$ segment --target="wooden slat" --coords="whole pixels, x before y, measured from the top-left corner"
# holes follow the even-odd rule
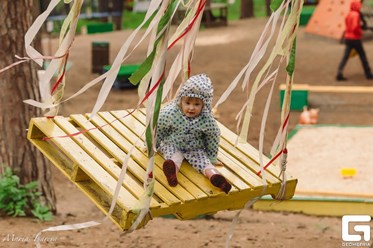
[[[123,163],[124,159],[125,159],[127,150],[124,151],[122,150],[124,146],[129,147],[131,146],[128,141],[123,138],[120,134],[114,132],[109,125],[101,128],[99,133],[97,128],[89,132],[91,136],[97,142],[101,142],[102,146],[106,149],[112,149],[110,151],[115,159],[116,158],[119,162]],[[97,126],[102,126],[106,124],[102,119],[96,116],[89,123],[86,116],[80,115],[72,115],[71,118],[78,124],[86,129],[94,128]],[[157,196],[168,205],[180,204],[180,201],[171,194],[167,193],[168,191],[160,184],[156,181],[154,186],[158,193]],[[128,162],[128,170],[133,173],[142,183],[146,175],[146,173],[143,167],[130,158]],[[118,144],[112,139],[110,138],[114,136],[118,136],[116,137]],[[106,135],[100,135],[101,132]],[[112,136],[108,136],[109,133]]]
[[[236,148],[234,150],[234,146],[225,140],[224,136],[223,135],[220,143],[221,145],[221,149],[232,157],[235,162],[234,164],[229,164],[229,166],[235,166],[234,169],[237,170],[240,168],[247,172],[250,176],[250,178],[252,178],[256,180],[261,180],[262,177],[258,175],[257,174],[256,172],[260,170],[260,166],[248,156]],[[271,184],[280,182],[278,178],[269,173],[265,173],[265,178],[267,183]]]
[[[309,89],[310,85],[308,84],[293,84],[292,86],[292,90],[304,90],[308,91],[310,88]],[[280,84],[280,85],[279,89],[281,90],[285,90],[286,88],[286,84]]]
[[[237,177],[242,179],[243,180],[252,187],[260,187],[262,186],[262,182],[260,178],[261,177],[256,176],[253,172],[241,164],[236,158],[232,156],[224,150],[220,148],[219,155],[219,160],[227,167],[231,170],[235,172]]]
[[[57,137],[50,139],[53,143],[73,160],[92,180],[104,190],[107,195],[112,195],[116,187],[116,182],[110,174],[109,174],[77,144],[69,138],[58,138],[66,135],[66,133],[56,125],[51,119],[47,118],[34,118],[33,123],[48,137]],[[118,197],[118,203],[122,208],[128,212],[135,208],[139,201],[130,193],[123,187]]]
[[[373,93],[373,87],[371,86],[338,86],[318,85],[298,84],[293,84],[292,86],[292,90],[303,90],[312,92],[325,93]],[[286,85],[285,84],[281,84],[280,86],[280,90],[284,90],[286,89]]]
[[[310,85],[309,87],[309,91],[313,92],[324,93],[373,93],[373,87],[371,86],[332,86]]]
[[[257,166],[257,168],[253,167],[254,172],[256,173],[260,171],[259,160],[259,155],[258,150],[257,150],[249,144],[247,143],[239,143],[235,146],[236,139],[237,135],[220,123],[218,122],[219,127],[222,133],[222,135],[223,139],[227,141],[230,145],[228,149],[230,150],[233,148],[241,153],[243,156],[248,158],[249,160],[254,161]],[[268,180],[273,177],[278,179],[279,180],[278,176],[280,173],[280,168],[277,167],[272,164],[271,165],[267,167],[267,172],[273,176],[268,175]],[[270,161],[267,157],[263,155],[263,163],[266,164]],[[254,163],[251,165],[255,166]]]
[[[155,166],[154,169],[154,173],[156,180],[165,187],[159,189],[159,194],[168,194],[172,193],[174,198],[180,201],[185,202],[195,200],[195,198],[187,191],[181,187],[172,187],[168,185],[167,180],[162,171],[159,167]],[[118,142],[117,144],[124,145],[124,142],[119,139],[123,139],[127,140],[126,147],[123,147],[127,153],[131,150],[137,140],[138,139],[131,139],[127,137],[128,132],[119,132],[111,126],[107,126],[102,129],[106,132],[107,136],[111,138],[114,142]],[[145,170],[148,164],[148,159],[146,155],[139,149],[136,148],[131,151],[131,158],[139,164],[140,164]],[[102,124],[106,122],[101,116],[99,118],[98,116],[91,119],[98,125]],[[118,126],[121,123],[117,121],[110,124]]]
[[[118,166],[84,135],[78,135],[70,137],[81,147],[93,158],[117,181],[122,170]],[[123,182],[123,184],[127,190],[131,192],[139,200],[144,192],[143,187],[130,176],[127,176]],[[68,134],[74,134],[80,131],[70,123],[66,118],[62,117],[55,117],[54,120],[55,123]],[[152,199],[150,204],[151,208],[160,207],[160,205],[156,200]],[[97,129],[87,133],[94,132],[101,132]]]

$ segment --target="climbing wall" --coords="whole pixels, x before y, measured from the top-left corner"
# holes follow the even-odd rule
[[[320,0],[311,18],[306,27],[306,32],[309,33],[326,37],[336,39],[340,39],[343,35],[345,29],[345,25],[344,20],[349,10],[351,0]]]

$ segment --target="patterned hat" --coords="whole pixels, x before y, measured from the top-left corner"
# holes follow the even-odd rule
[[[181,88],[176,97],[176,103],[180,103],[181,98],[185,96],[198,98],[203,100],[204,104],[204,110],[202,111],[211,112],[212,106],[213,89],[211,81],[209,77],[205,74],[199,74],[191,77],[183,84]]]

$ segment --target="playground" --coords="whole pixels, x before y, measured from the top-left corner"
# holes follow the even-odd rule
[[[365,93],[352,93],[338,92],[338,87],[349,86],[373,87],[373,82],[365,79],[361,65],[357,57],[351,58],[345,70],[347,81],[339,82],[335,81],[336,70],[345,47],[337,41],[308,34],[304,27],[300,27],[297,40],[295,84],[306,84],[314,86],[333,86],[334,91],[318,92],[309,91],[308,100],[309,107],[320,109],[318,124],[356,126],[369,125],[373,123],[372,105],[373,99],[368,89]],[[227,234],[236,211],[223,211],[211,216],[203,216],[195,220],[181,221],[171,218],[158,218],[151,220],[147,226],[130,234],[122,234],[112,222],[108,221],[97,227],[67,232],[45,233],[42,242],[43,247],[194,247],[224,247]],[[323,217],[284,212],[267,212],[259,210],[244,210],[239,220],[230,247],[313,247],[341,247],[341,217]],[[221,95],[237,73],[246,64],[268,18],[257,18],[230,22],[228,26],[201,30],[197,38],[192,67],[192,74],[207,73],[213,81],[216,98]],[[1,218],[0,223],[0,247],[33,247],[33,235],[48,226],[76,223],[93,220],[100,220],[104,217],[101,211],[76,187],[59,171],[54,167],[54,184],[57,194],[58,215],[50,222],[43,223],[34,221],[28,218]],[[113,60],[124,40],[131,34],[125,30],[101,34],[81,35],[77,36],[69,58],[70,66],[67,73],[66,96],[73,94],[87,82],[99,75],[91,72],[92,42],[102,41],[110,43],[109,61]],[[280,96],[278,88],[285,78],[280,73],[269,112],[264,143],[264,153],[268,154],[280,123]],[[59,114],[66,116],[76,113],[90,113],[100,87],[94,87],[78,97],[63,104]],[[102,111],[133,108],[138,100],[137,91],[133,89],[112,89]],[[261,121],[261,116],[269,89],[265,89],[257,97],[254,105],[253,120],[249,134],[249,143],[257,148]],[[236,130],[235,116],[242,104],[238,101],[230,101],[218,107],[218,120],[232,131]],[[325,168],[320,168],[315,164],[309,163],[310,169],[314,166],[317,171],[317,178],[312,178],[319,186],[328,185],[328,191],[336,191],[328,182],[329,176],[339,177],[339,171],[329,171]],[[128,63],[141,63],[145,58],[147,47],[142,44],[129,59]],[[346,192],[358,192],[360,185],[357,181],[360,177],[345,180]],[[289,131],[296,129],[301,111],[291,110]],[[369,62],[373,64],[373,42],[367,39],[364,44]],[[44,39],[45,48],[57,49],[57,41]],[[352,137],[348,144],[359,150],[359,142],[356,137]],[[312,176],[306,170],[297,173],[297,178],[306,178]],[[362,164],[367,159],[362,156],[354,157],[355,164]],[[292,171],[299,164],[292,164],[289,159],[288,170]],[[238,99],[244,94],[238,90],[233,95]],[[318,154],[306,153],[310,160]],[[348,160],[350,153],[346,152],[341,154]],[[301,145],[310,141],[306,140],[297,141]],[[341,156],[340,151],[334,156]],[[329,153],[334,154],[332,148]]]

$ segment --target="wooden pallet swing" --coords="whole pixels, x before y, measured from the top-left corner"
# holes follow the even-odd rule
[[[54,72],[58,72],[59,78],[51,90],[47,87],[41,90],[45,99],[40,103],[30,99],[24,102],[50,111],[44,115],[53,117],[31,118],[28,134],[28,139],[70,180],[96,204],[99,209],[108,215],[121,230],[132,230],[132,225],[144,212],[148,213],[137,228],[145,226],[148,221],[155,217],[173,215],[180,219],[190,219],[200,215],[216,213],[221,210],[234,210],[244,208],[247,202],[265,195],[270,195],[274,198],[281,195],[282,199],[289,199],[293,197],[297,181],[293,178],[286,179],[284,172],[248,143],[235,144],[238,136],[220,123],[221,136],[218,159],[224,165],[217,168],[232,184],[232,190],[227,194],[212,185],[208,179],[185,162],[178,175],[179,185],[170,188],[162,170],[164,159],[159,155],[149,158],[143,148],[146,117],[143,109],[133,111],[121,110],[96,113],[102,106],[112,86],[119,69],[131,52],[129,48],[140,29],[147,21],[152,21],[144,34],[142,41],[148,34],[155,34],[147,57],[130,79],[131,83],[139,86],[140,106],[144,103],[155,108],[147,117],[156,120],[156,111],[174,86],[178,76],[182,74],[184,83],[191,73],[190,66],[193,50],[206,2],[202,0],[190,1],[188,6],[189,10],[173,35],[169,34],[171,22],[177,6],[184,3],[180,0],[174,1],[154,1],[149,7],[144,21],[129,37],[121,48],[109,71],[87,84],[82,90],[86,90],[100,80],[105,79],[91,114],[73,114],[67,117],[56,116],[63,94],[64,84],[59,84],[64,77],[65,64],[73,41],[75,27],[79,15],[73,15],[72,28],[62,32],[61,37],[66,37],[57,55],[64,54],[59,62],[60,66],[47,67],[46,76],[41,81],[41,86],[49,83]],[[292,85],[295,59],[295,36],[303,0],[292,1],[278,1],[274,6],[274,11],[248,63],[239,74],[239,78],[245,75],[243,89],[249,93],[248,76],[262,59],[268,44],[276,35],[273,27],[279,26],[276,45],[268,56],[268,60],[250,85],[251,90],[244,106],[246,113],[243,119],[241,133],[247,133],[250,113],[256,92],[265,84],[270,83],[274,84],[278,71],[272,64],[277,63],[276,58],[286,58],[279,61],[288,61],[286,81],[288,88]],[[288,107],[284,107],[281,116],[281,125],[276,145],[280,150],[273,160],[277,159],[285,151],[287,122],[289,115]],[[167,52],[177,43],[184,42],[170,69],[170,73],[165,72]],[[36,50],[31,48],[26,50],[31,59],[40,57]],[[72,8],[74,13],[80,13],[81,2],[76,1]],[[126,164],[126,175],[123,182],[119,185],[122,172],[122,164]],[[284,106],[290,106],[289,89],[284,93],[285,101]],[[143,200],[143,195],[151,196],[149,210]],[[221,99],[226,97],[232,92],[228,89]],[[286,161],[282,160],[282,169],[285,170]],[[265,171],[261,170],[261,163],[266,165]],[[115,193],[118,186],[120,187],[119,196]],[[113,200],[116,204],[112,212],[111,208]],[[148,144],[153,142],[148,134]],[[276,25],[281,19],[284,25]],[[72,229],[85,228],[73,226]],[[238,84],[232,83],[233,89]],[[147,184],[149,177],[152,183]],[[218,100],[219,104],[226,100]],[[289,12],[290,3],[292,7]]]
[[[128,230],[138,213],[139,199],[144,192],[143,183],[145,176],[148,157],[142,150],[143,142],[136,143],[145,129],[145,115],[143,111],[137,111],[124,118],[129,113],[123,109],[119,111],[100,112],[89,121],[89,115],[74,114],[67,117],[57,116],[53,118],[41,117],[31,119],[28,134],[28,138],[54,165],[92,200],[103,213],[108,212],[124,158],[135,143],[136,147],[131,154],[128,166],[128,171],[122,186],[115,209],[111,217],[112,221],[122,230]],[[200,215],[214,213],[221,210],[233,210],[243,208],[248,200],[264,195],[270,195],[274,197],[278,194],[283,182],[278,176],[280,172],[279,168],[271,165],[267,168],[266,179],[268,186],[263,185],[262,178],[256,173],[260,170],[258,151],[247,143],[234,146],[236,135],[219,122],[222,133],[218,158],[224,165],[218,169],[233,185],[231,192],[227,195],[219,189],[214,187],[203,175],[197,172],[189,165],[183,165],[178,176],[179,183],[178,187],[170,187],[162,171],[163,158],[156,154],[154,175],[156,179],[154,193],[150,206],[150,213],[138,227],[144,226],[151,218],[160,216],[173,215],[180,219],[190,219]],[[289,179],[286,183],[285,199],[290,199],[294,194],[297,179]],[[83,130],[90,130],[77,135],[73,135]]]

